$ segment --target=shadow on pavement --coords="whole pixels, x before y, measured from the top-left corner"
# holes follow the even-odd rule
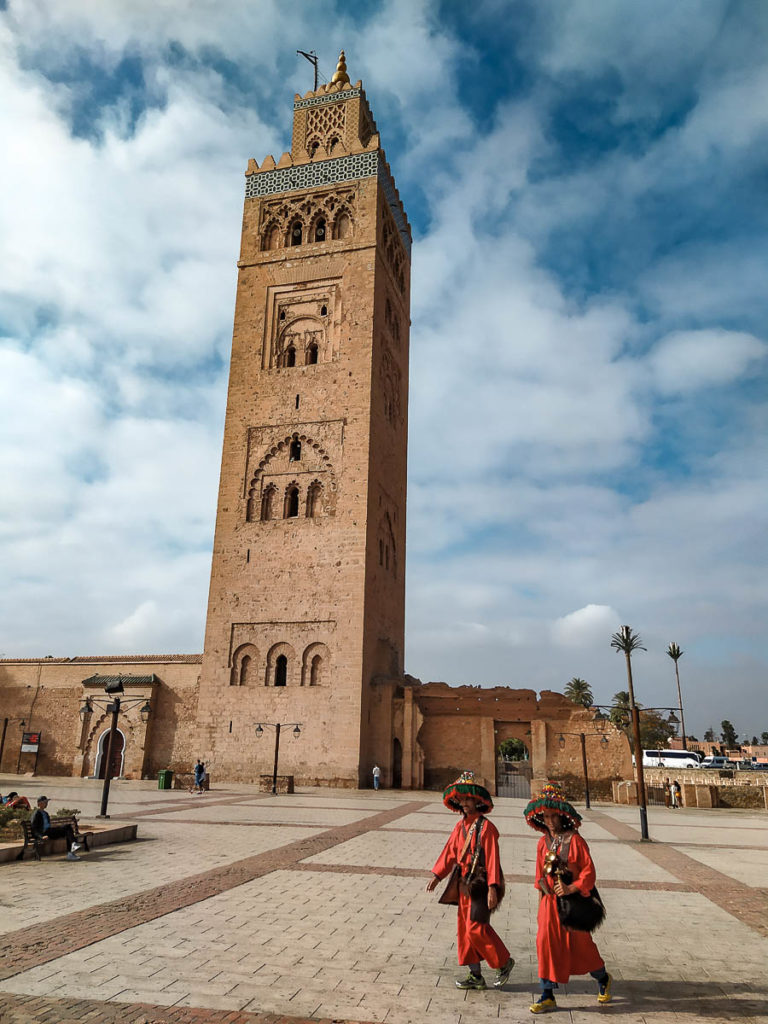
[[[579,981],[561,987],[556,996],[563,1009],[582,1013],[592,1011],[603,1014],[611,1007],[625,1011],[629,1009],[640,1014],[663,1013],[688,1014],[697,1019],[715,1018],[729,1020],[758,1016],[768,1013],[768,987],[725,982],[703,981],[695,983],[651,978],[643,980],[614,979],[612,1003],[602,1006],[597,1003],[594,983]]]

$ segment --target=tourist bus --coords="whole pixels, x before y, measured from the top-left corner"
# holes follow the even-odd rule
[[[686,768],[699,768],[701,763],[700,757],[697,753],[692,751],[665,749],[655,749],[647,750],[643,749],[643,767]]]

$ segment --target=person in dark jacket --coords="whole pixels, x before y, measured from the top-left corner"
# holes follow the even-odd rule
[[[75,840],[75,834],[71,824],[60,826],[53,826],[47,811],[48,801],[47,796],[40,796],[37,801],[37,808],[32,816],[30,825],[33,835],[38,838],[49,839],[66,838],[67,847],[66,860],[80,860],[76,851],[80,849],[80,845]]]

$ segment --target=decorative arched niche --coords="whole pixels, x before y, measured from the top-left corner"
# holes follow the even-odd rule
[[[262,237],[262,251],[276,250],[282,247],[283,233],[277,223],[271,222],[264,231]]]
[[[307,646],[303,653],[302,660],[301,686],[313,686],[326,685],[330,678],[330,653],[326,645],[320,642],[316,642]]]
[[[336,485],[335,475],[328,454],[319,443],[309,435],[297,431],[282,438],[263,455],[251,477],[246,496],[246,518],[248,522],[313,518],[320,518],[335,513]]]
[[[251,686],[256,685],[260,662],[259,652],[256,646],[250,643],[246,643],[239,646],[234,653],[232,660],[232,665],[230,673],[230,686]]]
[[[327,317],[303,315],[292,319],[287,317],[280,324],[275,350],[275,365],[280,368],[300,367],[327,361],[330,357],[327,335]]]
[[[342,239],[351,238],[354,233],[354,226],[352,218],[346,207],[342,207],[336,213],[333,226],[333,239]]]

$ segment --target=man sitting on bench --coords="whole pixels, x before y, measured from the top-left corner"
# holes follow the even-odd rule
[[[31,831],[35,837],[49,839],[65,838],[67,843],[67,849],[66,860],[80,860],[76,852],[81,847],[75,840],[75,834],[71,823],[64,826],[52,826],[47,810],[48,800],[47,796],[40,796],[37,801],[37,808],[33,814],[30,823]]]

